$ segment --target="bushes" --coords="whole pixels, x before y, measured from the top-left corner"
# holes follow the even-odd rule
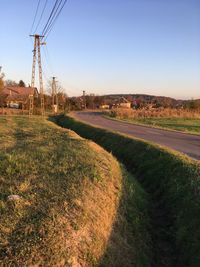
[[[200,202],[199,198],[200,178],[200,167],[199,163],[177,153],[169,151],[158,146],[109,131],[91,126],[77,121],[69,117],[59,116],[55,119],[60,126],[69,128],[86,138],[91,139],[112,153],[125,164],[129,171],[133,173],[146,191],[151,195],[151,200],[149,208],[149,213],[152,220],[152,225],[150,230],[152,237],[152,243],[154,250],[154,254],[152,257],[152,265],[157,266],[189,266],[194,267],[199,265],[200,259],[200,231],[199,227],[200,223]]]

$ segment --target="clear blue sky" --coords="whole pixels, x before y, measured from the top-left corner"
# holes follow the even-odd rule
[[[69,95],[80,95],[83,89],[90,93],[100,94],[119,93],[141,93],[170,96],[177,98],[200,98],[200,0],[73,0],[69,0],[47,40],[46,58],[42,49],[42,53],[45,74],[48,78],[53,75],[57,77]],[[28,37],[38,1],[24,0],[1,0],[0,61],[7,79],[13,79],[17,81],[22,78],[26,83],[30,83],[31,77],[32,53],[32,44]],[[54,0],[49,0],[47,11],[42,22],[45,23]],[[43,4],[45,0],[40,0]]]

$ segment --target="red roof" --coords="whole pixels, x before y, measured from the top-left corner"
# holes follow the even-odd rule
[[[27,96],[31,95],[38,94],[37,88],[29,87],[20,87],[10,86],[6,86],[8,87],[4,87],[3,92],[3,94],[13,96],[21,95],[22,96]]]
[[[6,98],[7,101],[14,101],[25,102],[30,98],[26,95],[21,95],[17,94],[19,95],[15,94],[17,95],[8,95]]]

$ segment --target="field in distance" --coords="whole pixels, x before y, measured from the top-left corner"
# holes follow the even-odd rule
[[[1,187],[0,198],[0,266],[127,266],[148,266],[148,259],[146,225],[148,221],[146,216],[146,195],[135,180],[111,155],[97,145],[80,137],[72,131],[63,129],[40,117],[36,118],[3,116],[0,119],[0,183]]]
[[[153,127],[168,129],[172,130],[176,130],[200,135],[200,112],[195,112],[183,110],[170,109],[154,110],[143,110],[121,109],[116,109],[105,113],[110,117],[121,120],[123,120],[130,123],[150,126]]]

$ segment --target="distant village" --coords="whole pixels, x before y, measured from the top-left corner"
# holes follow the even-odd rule
[[[177,100],[173,98],[161,96],[156,96],[140,94],[121,94],[105,95],[101,96],[93,94],[88,94],[84,90],[82,95],[77,97],[68,97],[66,93],[60,91],[57,93],[58,107],[59,111],[70,110],[95,109],[113,109],[117,108],[136,109],[143,109],[170,108],[182,109],[187,107],[196,109],[200,107],[200,100]],[[34,98],[35,107],[39,107],[39,93],[37,88],[27,87],[21,79],[18,83],[12,81],[8,81],[4,84],[0,90],[0,107],[6,109],[6,108],[20,110],[28,110],[30,103],[30,98]],[[45,110],[51,110],[52,106],[51,93],[44,95],[45,105]]]

